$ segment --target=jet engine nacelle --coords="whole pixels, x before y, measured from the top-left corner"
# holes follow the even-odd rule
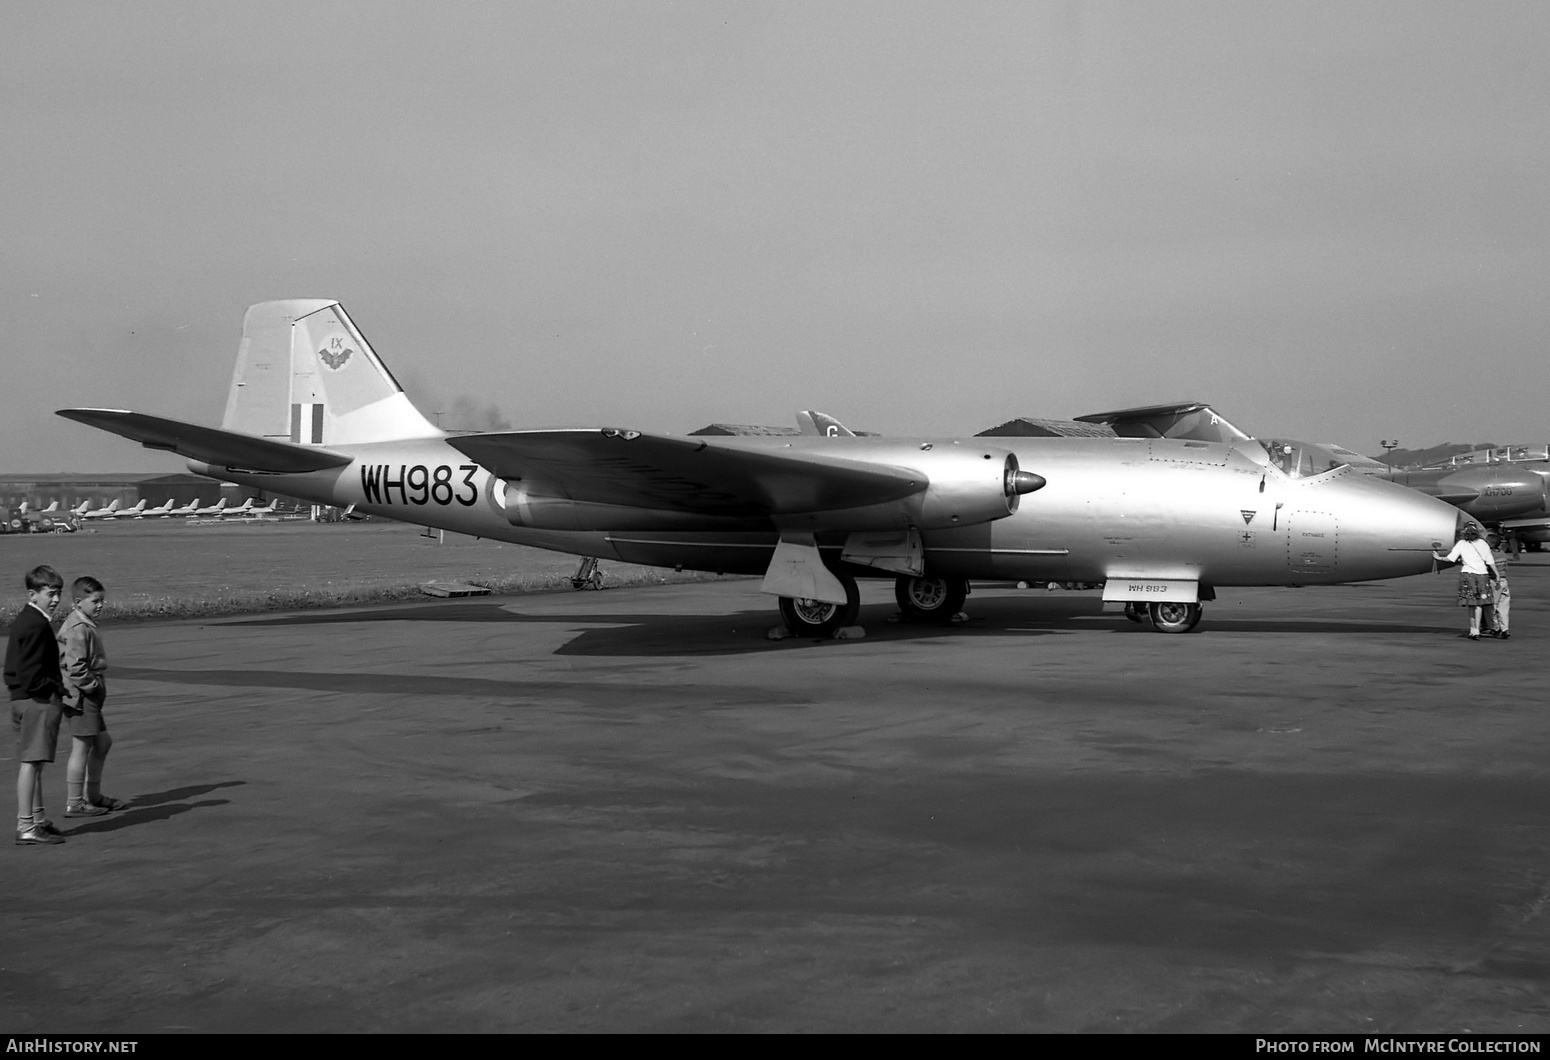
[[[1016,456],[1008,452],[952,443],[873,448],[865,454],[865,462],[885,464],[919,474],[919,491],[894,501],[851,508],[829,508],[810,511],[779,511],[750,502],[746,507],[720,515],[579,501],[531,490],[522,482],[507,482],[495,492],[510,523],[531,529],[572,531],[657,530],[702,530],[719,531],[770,530],[854,531],[908,529],[930,530],[980,524],[1015,513],[1021,496],[1045,485],[1043,477],[1020,470]]]
[[[921,530],[943,529],[992,521],[1010,515],[1017,510],[1022,495],[1042,487],[1045,483],[1041,477],[1021,470],[1015,455],[1004,450],[982,448],[950,442],[938,446],[933,443],[922,443],[916,453],[898,463],[921,471],[929,481],[924,492],[901,501],[909,516],[909,524]]]

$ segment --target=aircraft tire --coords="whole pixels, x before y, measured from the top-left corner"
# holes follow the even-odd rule
[[[54,528],[54,523],[52,519],[45,516],[41,521],[41,528],[43,532],[51,532]]]
[[[895,595],[898,606],[906,617],[915,621],[947,623],[951,621],[953,615],[961,611],[968,592],[968,584],[964,579],[899,576],[895,583]]]
[[[843,574],[837,574],[847,594],[846,604],[835,604],[821,601],[783,597],[779,597],[779,608],[784,623],[794,637],[829,638],[840,628],[855,624],[859,611],[859,589],[854,578]]]
[[[1171,601],[1157,601],[1148,606],[1154,630],[1165,633],[1188,633],[1196,627],[1202,615],[1202,606],[1198,603],[1186,603]]]

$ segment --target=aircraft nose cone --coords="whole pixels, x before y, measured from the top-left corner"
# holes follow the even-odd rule
[[[1328,499],[1338,525],[1338,569],[1347,581],[1427,573],[1433,569],[1432,553],[1452,548],[1459,510],[1438,499],[1397,484],[1364,476],[1342,480]],[[1311,509],[1325,501],[1309,496],[1306,505]]]
[[[1393,517],[1391,549],[1397,552],[1405,552],[1425,561],[1430,570],[1430,552],[1435,551],[1446,551],[1452,547],[1459,529],[1468,516],[1451,505],[1415,491],[1404,490],[1389,506]]]

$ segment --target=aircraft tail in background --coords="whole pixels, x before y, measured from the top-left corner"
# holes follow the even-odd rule
[[[799,412],[795,415],[802,435],[834,437],[855,437],[855,433],[835,418],[824,413],[812,410]]]

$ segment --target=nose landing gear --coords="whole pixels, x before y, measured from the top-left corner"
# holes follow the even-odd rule
[[[1149,604],[1149,616],[1156,631],[1166,633],[1187,633],[1193,630],[1203,616],[1201,604],[1172,601],[1156,601]],[[1129,608],[1126,617],[1130,617]]]

